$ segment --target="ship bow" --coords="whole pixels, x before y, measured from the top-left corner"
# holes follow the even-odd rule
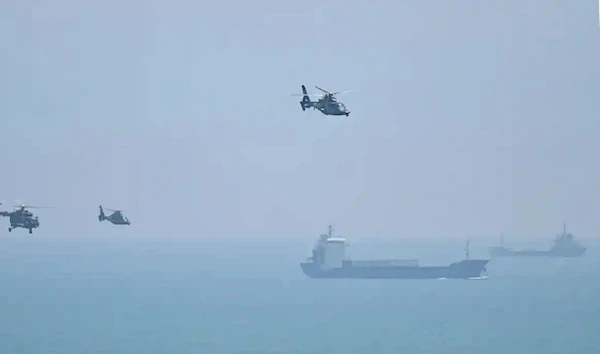
[[[490,260],[464,260],[457,263],[452,264],[450,267],[457,278],[472,278],[481,277],[483,273],[487,271],[486,266]]]

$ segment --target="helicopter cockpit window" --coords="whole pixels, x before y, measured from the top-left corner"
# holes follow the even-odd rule
[[[338,103],[338,108],[341,110],[345,110],[346,108],[344,104],[340,103]]]

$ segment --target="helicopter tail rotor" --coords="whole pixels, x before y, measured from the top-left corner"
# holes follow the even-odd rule
[[[301,97],[302,95],[302,99],[300,102],[301,107],[304,112],[307,108],[309,108],[313,106],[313,102],[311,100],[306,88],[305,85],[302,85],[302,92]],[[314,95],[312,95],[312,96],[316,96]]]
[[[99,207],[100,212],[98,216],[98,218],[100,222],[106,219],[104,212],[104,211],[101,205]]]

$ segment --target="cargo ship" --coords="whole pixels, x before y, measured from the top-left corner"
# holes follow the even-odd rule
[[[503,242],[504,244],[503,236],[501,236],[501,245],[492,247],[490,249],[490,255],[494,257],[579,257],[583,255],[587,248],[578,243],[572,234],[566,232],[566,224],[563,224],[563,230],[562,234],[557,235],[550,249],[548,250],[538,250],[526,249],[520,250],[504,247]]]
[[[353,260],[347,259],[345,252],[347,245],[345,238],[333,236],[333,228],[329,226],[328,233],[321,235],[312,251],[312,255],[307,261],[300,264],[304,274],[311,278],[350,279],[433,279],[454,278],[459,279],[480,278],[486,270],[485,266],[490,260],[478,259],[469,259],[469,248],[467,242],[466,253],[466,259],[446,266],[420,266],[418,260],[412,259],[368,260]]]

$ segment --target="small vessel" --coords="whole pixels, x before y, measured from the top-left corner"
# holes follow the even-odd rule
[[[333,237],[333,230],[330,225],[327,234],[322,234],[312,252],[312,256],[307,261],[300,264],[304,274],[311,278],[317,278],[342,279],[346,278],[361,279],[407,279],[478,278],[486,271],[485,267],[489,260],[469,259],[469,247],[467,241],[466,254],[466,259],[446,266],[420,266],[418,260],[410,259],[370,260],[350,260],[346,258],[345,251],[348,246],[344,237]]]
[[[572,234],[566,232],[566,224],[563,224],[563,230],[562,234],[557,235],[550,249],[548,250],[540,250],[526,249],[520,250],[504,247],[503,242],[503,236],[501,239],[501,245],[492,247],[490,249],[490,254],[495,257],[508,257],[512,256],[519,257],[579,257],[583,255],[587,248],[578,243]]]

